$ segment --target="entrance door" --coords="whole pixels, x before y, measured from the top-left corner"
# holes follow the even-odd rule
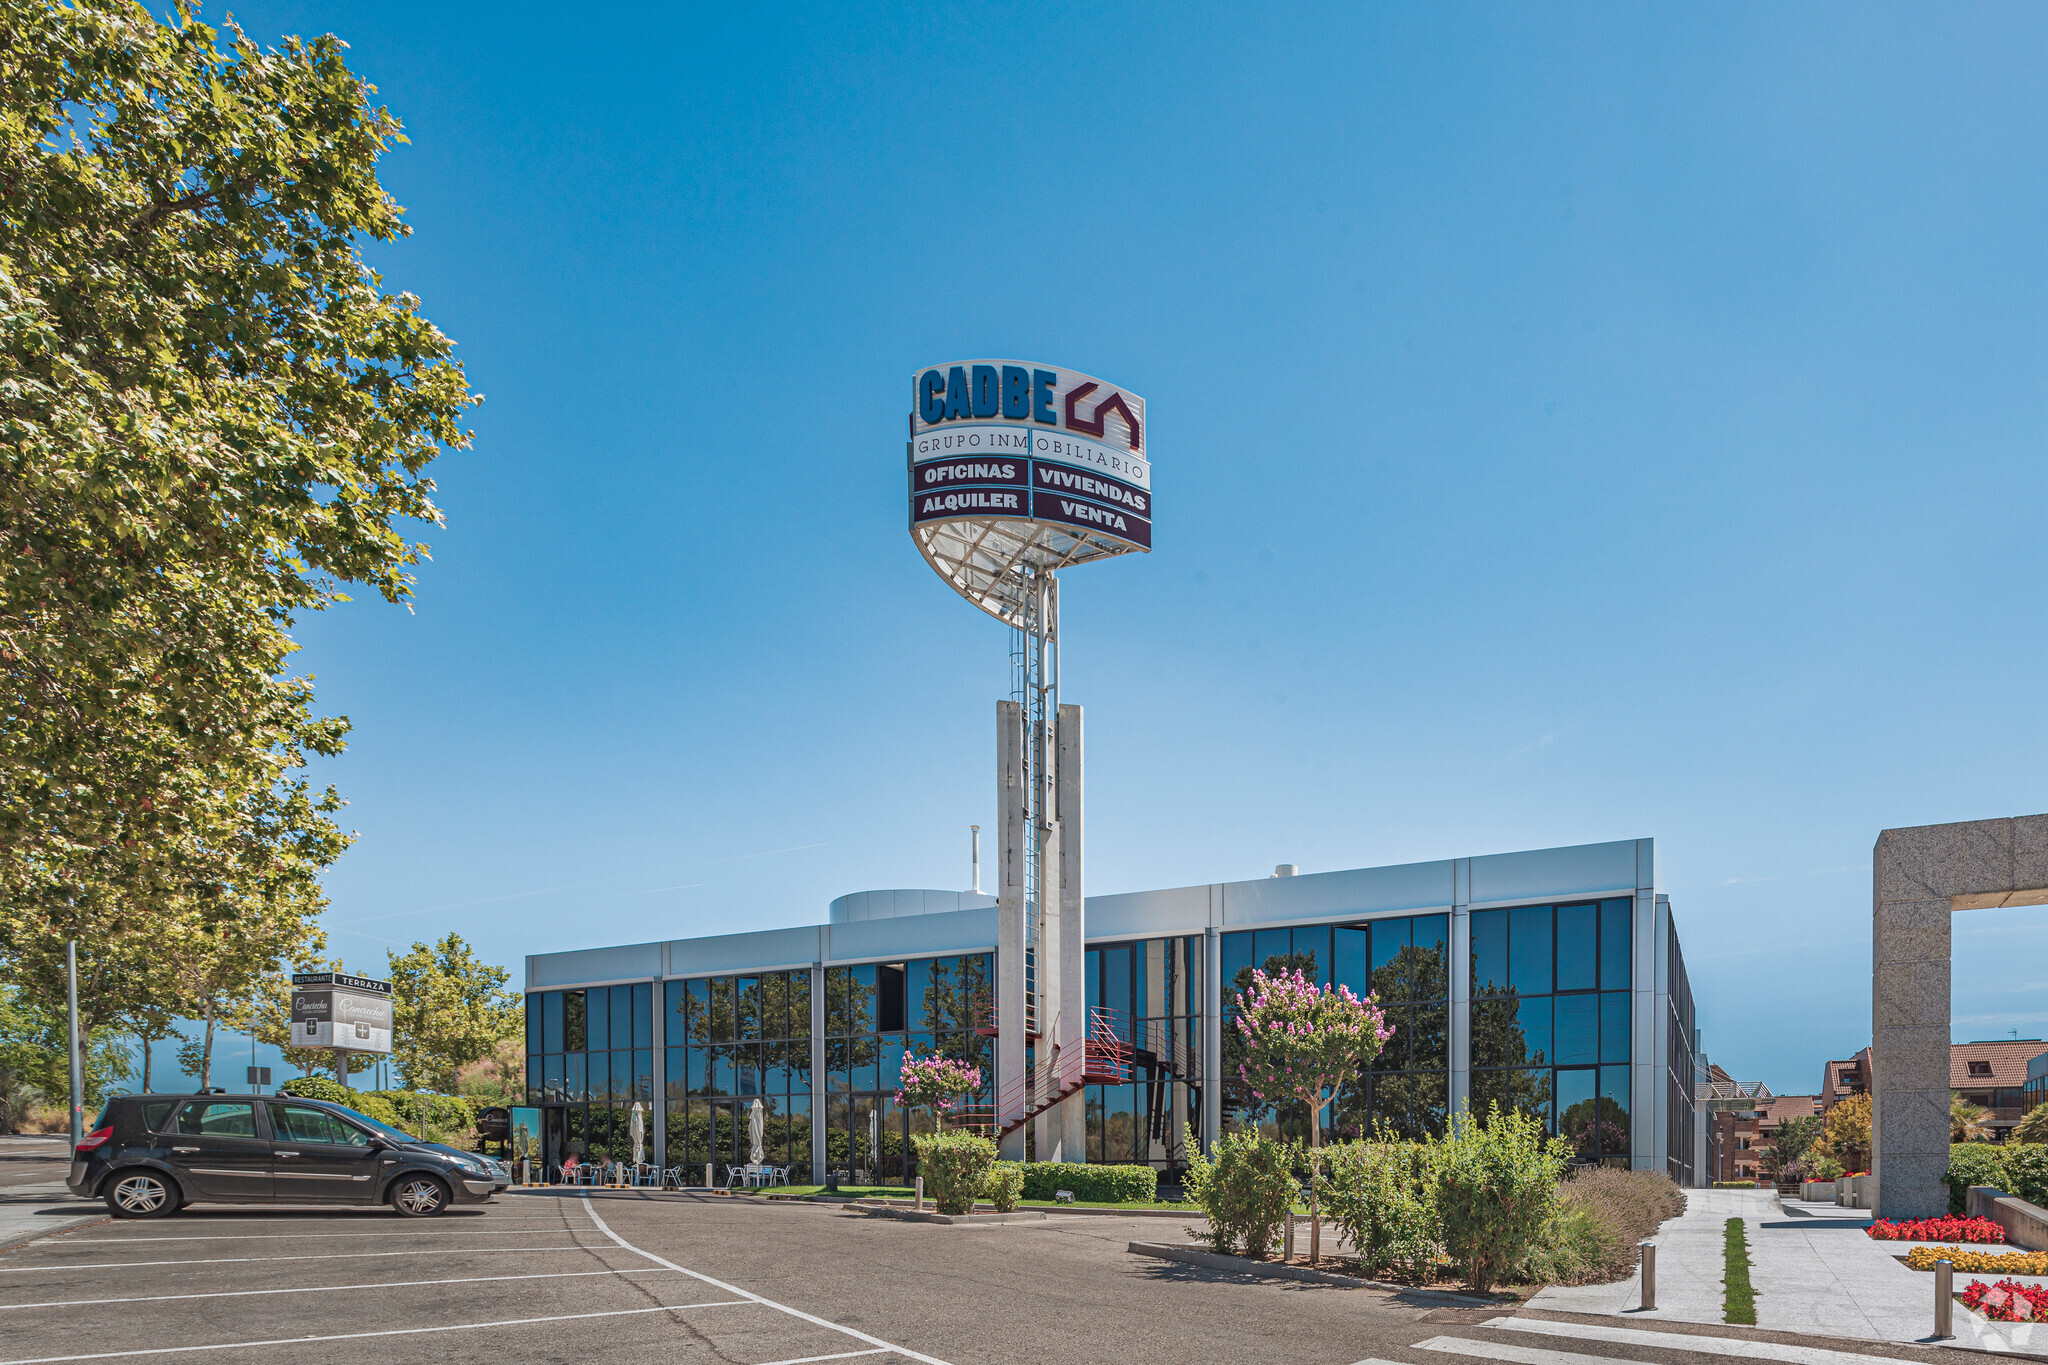
[[[551,1106],[543,1109],[544,1131],[545,1171],[551,1173],[558,1169],[566,1153],[565,1120],[566,1109],[558,1106]]]
[[[272,1102],[269,1106],[275,1195],[278,1199],[314,1202],[366,1202],[374,1198],[377,1172],[382,1153],[373,1145],[369,1132],[314,1106]]]
[[[195,1199],[252,1200],[268,1198],[272,1192],[272,1155],[269,1143],[259,1138],[253,1101],[191,1100],[183,1105],[168,1136],[172,1168],[188,1196]]]

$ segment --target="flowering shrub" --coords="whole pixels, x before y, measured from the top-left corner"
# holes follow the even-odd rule
[[[1320,1259],[1320,1138],[1322,1109],[1337,1092],[1375,1059],[1393,1032],[1372,994],[1360,1001],[1346,985],[1327,989],[1310,982],[1299,969],[1270,975],[1254,970],[1250,989],[1236,996],[1237,1028],[1244,1044],[1239,1076],[1256,1099],[1273,1103],[1296,1102],[1308,1110],[1311,1153],[1310,1208],[1310,1260]]]
[[[1966,1307],[1994,1321],[2021,1322],[2048,1320],[2048,1286],[2028,1285],[2012,1279],[2006,1279],[1990,1286],[1982,1281],[1973,1281],[1959,1297]]]
[[[1881,1219],[1874,1221],[1867,1234],[1877,1240],[1940,1242],[1952,1241],[1982,1244],[2005,1243],[2005,1230],[1998,1224],[1986,1218],[1948,1216],[1895,1222]]]
[[[956,1107],[959,1097],[977,1092],[981,1085],[981,1070],[963,1062],[934,1053],[922,1058],[907,1051],[901,1063],[899,1086],[895,1098],[897,1105],[907,1107],[930,1106],[942,1124],[942,1116]]]
[[[1912,1270],[1933,1270],[1937,1261],[1944,1259],[1950,1261],[1954,1269],[1966,1273],[2048,1275],[2048,1252],[1995,1252],[1973,1251],[1958,1247],[1916,1247],[1907,1254],[1906,1263]]]

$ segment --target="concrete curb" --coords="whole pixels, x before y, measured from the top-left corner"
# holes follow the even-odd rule
[[[1128,1218],[1165,1218],[1201,1222],[1207,1219],[1202,1210],[1150,1209],[1057,1205],[1053,1206],[1035,1205],[1019,1211],[1061,1216],[1094,1216]],[[821,1195],[800,1196],[769,1195],[766,1202],[781,1203],[805,1202],[836,1205],[853,1204],[865,1207],[891,1208],[902,1206],[898,1203],[887,1203],[863,1197]]]
[[[64,1233],[82,1228],[112,1221],[111,1213],[102,1212],[63,1220],[48,1227],[33,1229],[27,1232],[0,1238],[0,1255],[46,1237]]]
[[[975,1213],[956,1215],[947,1215],[933,1211],[923,1211],[885,1206],[863,1205],[861,1210],[869,1215],[905,1221],[942,1224],[989,1224],[1028,1221],[1043,1221],[1047,1216],[1042,1210],[1020,1210],[1012,1212]]]
[[[1131,1242],[1126,1250],[1131,1254],[1186,1263],[1208,1268],[1278,1280],[1290,1280],[1353,1289],[1367,1288],[1422,1297],[1453,1304],[1511,1310],[1515,1305],[1455,1293],[1362,1279],[1304,1267],[1260,1261],[1171,1244]]]

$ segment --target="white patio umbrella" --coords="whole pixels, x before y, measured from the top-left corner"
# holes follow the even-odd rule
[[[749,1112],[749,1132],[751,1147],[750,1163],[759,1167],[764,1161],[764,1113],[761,1101],[757,1098],[752,1101]]]
[[[879,1103],[869,1108],[869,1127],[871,1162],[871,1179],[878,1179],[881,1166]]]
[[[645,1114],[643,1102],[635,1100],[630,1112],[630,1133],[633,1150],[633,1165],[638,1166],[644,1163],[645,1149]]]

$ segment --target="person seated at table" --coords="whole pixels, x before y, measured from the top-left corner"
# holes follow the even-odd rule
[[[561,1175],[563,1183],[574,1183],[578,1166],[576,1155],[572,1152],[566,1156],[561,1166]]]

